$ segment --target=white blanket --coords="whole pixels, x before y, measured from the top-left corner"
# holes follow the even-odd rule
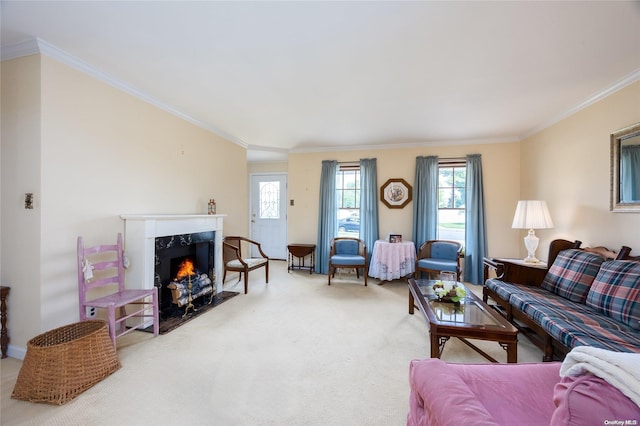
[[[631,353],[615,352],[598,348],[583,346],[572,348],[561,365],[560,376],[576,376],[587,372],[603,379],[613,386],[620,390],[623,394],[632,400],[636,405],[640,406],[640,354],[636,353]]]

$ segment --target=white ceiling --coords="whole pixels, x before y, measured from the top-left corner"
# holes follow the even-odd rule
[[[366,2],[281,2],[91,1],[61,2],[1,1],[1,35],[3,59],[20,43],[38,38],[50,53],[82,66],[140,96],[248,148],[249,160],[268,160],[294,152],[455,143],[513,141],[539,130],[594,100],[640,78],[640,2],[581,1],[565,2],[461,2]]]

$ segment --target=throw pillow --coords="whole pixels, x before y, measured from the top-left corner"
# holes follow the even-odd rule
[[[576,249],[569,249],[559,253],[546,275],[541,285],[541,287],[558,295],[565,298],[578,303],[585,303],[586,297],[603,261],[603,258],[595,254]]]
[[[640,329],[640,262],[632,261],[616,260],[603,263],[598,274],[591,287],[586,300],[587,305],[622,323],[626,324],[635,329]]]

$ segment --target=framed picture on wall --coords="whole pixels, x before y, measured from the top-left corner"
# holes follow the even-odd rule
[[[380,188],[380,197],[383,203],[389,208],[404,208],[412,199],[412,187],[402,178],[388,179]]]

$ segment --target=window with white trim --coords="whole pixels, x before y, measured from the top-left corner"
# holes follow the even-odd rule
[[[463,245],[465,244],[465,237],[466,219],[465,215],[466,183],[466,162],[461,161],[459,162],[440,162],[439,166],[438,181],[438,239],[458,241]]]
[[[360,226],[360,169],[359,165],[341,165],[338,169],[336,177],[336,188],[338,231],[338,236],[359,236]]]

